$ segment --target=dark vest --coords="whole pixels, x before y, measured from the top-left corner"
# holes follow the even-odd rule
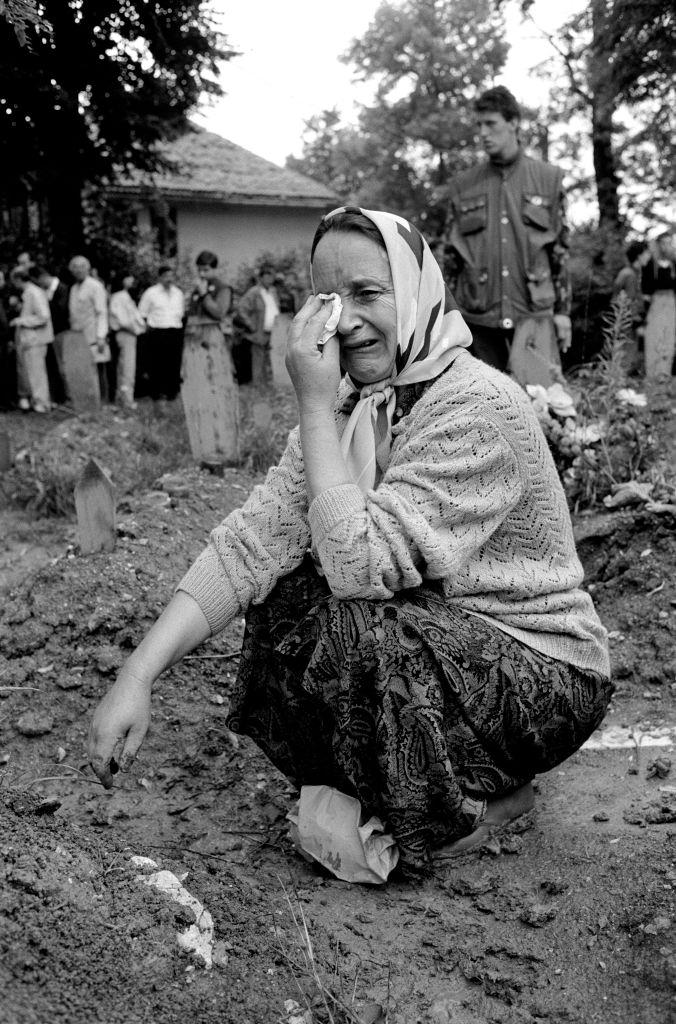
[[[527,317],[546,317],[552,315],[555,297],[549,252],[560,231],[560,200],[562,173],[558,168],[526,156],[522,152],[511,165],[501,168],[487,162],[462,173],[452,180],[449,186],[452,224],[450,242],[457,255],[459,267],[454,293],[461,311],[468,321],[488,327],[501,327],[507,319],[516,322]]]

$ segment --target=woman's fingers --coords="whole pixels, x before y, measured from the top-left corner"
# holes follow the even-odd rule
[[[113,785],[113,775],[119,770],[126,771],[131,766],[148,729],[150,721],[150,692],[139,685],[139,680],[124,671],[96,709],[90,729],[88,745],[91,767],[106,789]]]
[[[114,755],[116,747],[122,747],[123,738],[116,739],[112,742],[98,739],[94,737],[90,742],[89,748],[90,764],[95,774],[106,789],[112,788],[114,775],[117,769],[117,760]]]
[[[147,728],[145,724],[135,723],[128,732],[119,761],[119,765],[120,771],[125,772],[129,770],[135,759],[146,734]]]
[[[300,339],[304,332],[305,328],[317,329],[321,332],[332,311],[332,304],[314,295],[307,300],[305,304],[293,320],[292,333],[296,339]]]

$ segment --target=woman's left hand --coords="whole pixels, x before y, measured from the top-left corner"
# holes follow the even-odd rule
[[[332,310],[332,304],[313,295],[309,297],[292,322],[287,344],[286,367],[292,379],[300,407],[333,410],[341,377],[339,358],[339,345],[335,335],[320,349],[319,342]]]

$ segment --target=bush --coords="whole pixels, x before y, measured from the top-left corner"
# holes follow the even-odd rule
[[[631,481],[649,483],[657,488],[653,497],[668,496],[665,481],[660,482],[657,466],[657,448],[646,398],[627,386],[626,351],[632,332],[632,311],[625,297],[621,296],[604,316],[599,356],[595,362],[569,375],[569,395],[558,385],[549,389],[528,386],[528,390],[549,443],[570,504],[575,512],[598,505],[611,496],[621,484]],[[660,495],[660,483],[665,493]]]

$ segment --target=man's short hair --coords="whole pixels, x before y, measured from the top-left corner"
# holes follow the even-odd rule
[[[70,260],[69,265],[69,269],[72,273],[73,266],[80,264],[87,267],[87,274],[91,269],[91,264],[88,258],[84,256],[80,255],[76,255]]]
[[[203,250],[198,255],[196,259],[196,266],[205,266],[214,269],[218,266],[218,258],[216,254],[208,250]]]
[[[647,246],[644,241],[636,240],[629,244],[626,249],[626,255],[630,263],[634,263],[637,258],[646,250]]]
[[[166,264],[161,264],[158,269],[158,274],[159,278],[168,272],[173,272],[173,266]]]
[[[263,264],[260,268],[258,276],[260,278],[267,274],[270,274],[274,276],[275,272],[275,268],[270,264]]]
[[[518,102],[510,91],[505,86],[497,86],[482,93],[474,103],[475,112],[492,112],[501,114],[507,121],[521,120],[521,111]]]

